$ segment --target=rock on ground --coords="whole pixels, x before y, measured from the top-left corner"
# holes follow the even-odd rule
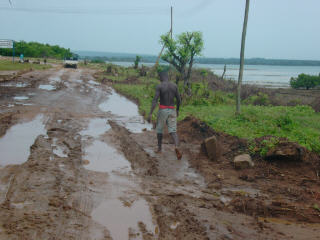
[[[216,137],[214,136],[211,137],[204,140],[204,144],[205,150],[210,160],[217,161],[221,157],[221,153],[222,153],[221,147]]]
[[[249,154],[241,154],[243,155],[239,155],[234,158],[234,165],[236,169],[244,169],[249,168],[254,166],[254,164]]]

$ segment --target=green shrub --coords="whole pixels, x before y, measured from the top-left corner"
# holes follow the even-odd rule
[[[308,90],[317,86],[320,85],[320,76],[314,76],[305,74],[301,74],[297,77],[299,78],[291,78],[290,81],[290,86],[295,89],[304,88],[305,88]]]
[[[260,156],[265,157],[268,152],[268,151],[272,149],[279,143],[279,139],[276,137],[271,137],[271,138],[263,140],[261,143],[262,145],[260,149]]]
[[[261,106],[266,106],[270,105],[270,100],[268,95],[264,93],[260,92],[256,95],[251,96],[245,100],[245,103],[248,104],[256,105]]]

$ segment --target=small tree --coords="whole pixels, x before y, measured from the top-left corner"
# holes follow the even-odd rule
[[[137,55],[135,60],[134,63],[134,68],[137,69],[140,61],[141,61],[141,57]]]
[[[301,74],[297,77],[299,78],[291,78],[290,81],[290,86],[295,89],[304,88],[305,88],[308,90],[311,88],[313,88],[320,84],[320,76],[313,76],[305,74]]]
[[[183,80],[185,88],[190,91],[190,78],[194,61],[194,57],[198,56],[202,53],[204,43],[203,42],[202,32],[186,32],[178,35],[176,40],[171,37],[170,32],[162,36],[160,41],[164,46],[166,50],[162,57],[163,60],[171,64],[176,68],[180,75],[177,79],[177,84],[179,80]]]

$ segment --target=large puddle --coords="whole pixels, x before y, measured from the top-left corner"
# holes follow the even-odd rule
[[[91,214],[92,219],[108,229],[111,235],[114,240],[124,240],[129,239],[129,232],[139,232],[139,222],[143,222],[149,232],[156,233],[155,224],[153,223],[152,216],[148,203],[136,193],[140,188],[131,170],[131,166],[123,154],[119,152],[116,148],[100,140],[102,135],[108,131],[110,127],[106,119],[98,118],[89,120],[88,128],[80,132],[84,140],[93,138],[93,142],[84,149],[85,154],[83,157],[86,169],[98,172],[104,172],[108,174],[106,178],[107,185],[103,186],[107,189],[104,195],[93,210]],[[141,234],[138,239],[142,239]],[[132,200],[124,200],[129,198]]]
[[[146,122],[143,117],[139,113],[138,108],[136,104],[126,98],[121,96],[113,90],[109,96],[107,100],[103,102],[99,105],[100,110],[102,111],[111,113],[114,117],[112,119],[132,132],[138,133],[145,129],[150,130],[152,129],[152,125]]]
[[[25,162],[28,158],[30,154],[30,147],[34,142],[37,137],[38,136],[46,133],[45,126],[43,123],[43,116],[41,115],[36,116],[32,121],[15,125],[8,129],[5,135],[0,140],[0,150],[1,156],[0,165],[3,166],[11,164],[21,164]]]

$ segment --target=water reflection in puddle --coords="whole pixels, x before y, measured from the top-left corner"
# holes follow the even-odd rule
[[[5,87],[15,87],[20,88],[28,86],[28,84],[26,83],[21,83],[12,82],[8,83],[2,84],[0,86]]]
[[[26,96],[16,96],[15,98],[14,96],[14,100],[26,100],[30,98]]]
[[[27,160],[30,153],[30,147],[34,142],[37,137],[41,134],[46,134],[45,126],[43,123],[43,115],[38,115],[35,119],[29,122],[24,123],[15,125],[8,130],[4,137],[0,138],[0,150],[1,156],[0,165],[2,166],[12,164],[21,164]]]
[[[108,97],[108,99],[99,105],[100,110],[105,112],[109,112],[116,116],[113,119],[121,125],[125,127],[132,132],[137,133],[141,132],[143,129],[152,130],[152,125],[145,122],[143,118],[139,113],[137,105],[126,98],[121,96],[112,89],[112,93]]]
[[[125,98],[116,93],[113,89],[112,92],[109,96],[107,100],[99,105],[99,107],[102,111],[106,112],[110,112],[115,115],[121,116],[132,117],[139,115],[138,113],[138,109],[137,105]]]
[[[68,153],[67,155],[66,151],[64,151],[62,147],[57,144],[57,139],[55,138],[54,137],[52,146],[53,148],[53,153],[58,156],[61,157],[68,157]]]
[[[57,89],[52,85],[39,85],[39,89],[51,91]]]
[[[111,127],[110,126],[107,122],[107,119],[101,118],[94,118],[96,119],[91,119],[90,121],[87,129],[80,132],[80,134],[84,136],[84,135],[88,135],[93,137],[97,137],[103,134],[108,131]]]
[[[92,80],[89,80],[88,83],[94,85],[101,85],[99,83]]]
[[[95,171],[104,172],[111,172],[115,170],[122,169],[129,169],[130,167],[129,163],[128,162],[116,149],[111,147],[105,143],[101,141],[97,140],[95,140],[92,145],[88,146],[85,150],[86,155],[85,155],[84,159],[89,161],[89,164],[85,166],[86,169]]]
[[[101,204],[92,212],[92,216],[94,220],[102,225],[107,227],[113,239],[118,240],[125,240],[129,238],[128,236],[129,232],[128,233],[129,228],[138,229],[138,222],[142,222],[146,224],[146,228],[153,231],[155,227],[152,223],[152,217],[148,208],[148,204],[145,200],[141,199],[134,202],[130,207],[126,207],[117,199],[111,199],[106,201]]]
[[[117,151],[117,149],[100,140],[99,137],[111,128],[110,127],[106,119],[100,118],[90,119],[90,121],[87,129],[82,131],[80,135],[94,138],[93,143],[84,148],[85,155],[83,158],[84,167],[89,170],[108,173],[105,188],[106,193],[91,213],[92,219],[108,229],[113,239],[118,240],[116,239],[122,240],[129,239],[129,229],[133,229],[137,232],[139,232],[138,222],[143,222],[146,226],[147,230],[153,233],[155,232],[155,226],[153,223],[151,214],[148,203],[143,199],[139,198],[135,193],[139,189],[139,185],[135,181],[131,171],[131,166],[123,154]],[[131,192],[134,196],[134,200],[127,204],[125,200]]]

